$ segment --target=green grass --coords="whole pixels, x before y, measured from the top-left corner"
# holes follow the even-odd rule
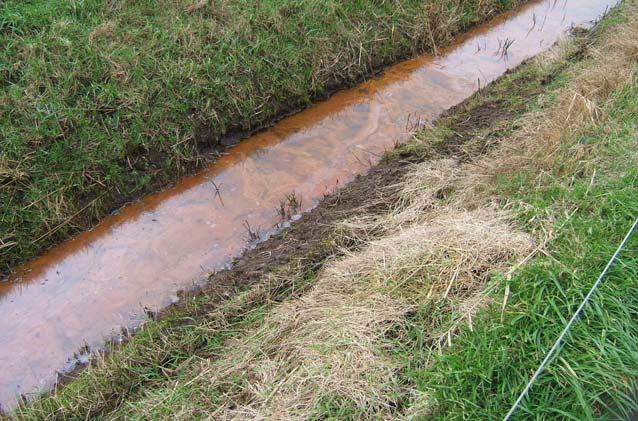
[[[174,181],[203,164],[200,152],[215,146],[223,134],[258,128],[289,110],[300,109],[338,87],[351,85],[384,65],[433,47],[431,42],[447,43],[452,35],[522,1],[516,0],[449,0],[445,2],[413,0],[302,1],[296,0],[144,0],[129,2],[114,0],[5,0],[0,3],[0,209],[0,271],[6,271],[79,230],[86,229],[121,203]]]
[[[408,355],[403,357],[406,362],[405,378],[436,401],[433,417],[449,419],[496,419],[504,416],[600,273],[638,215],[638,170],[636,166],[638,111],[638,83],[635,79],[631,86],[616,94],[608,121],[593,132],[571,140],[576,143],[596,144],[601,154],[596,176],[576,178],[547,174],[542,183],[534,174],[519,173],[516,177],[499,180],[500,195],[512,203],[521,203],[520,222],[531,228],[530,221],[546,219],[548,214],[558,215],[552,226],[556,235],[549,245],[549,255],[538,257],[519,271],[510,282],[511,295],[505,313],[500,312],[506,280],[501,277],[498,291],[494,293],[496,304],[474,321],[473,330],[466,328],[454,339],[452,348],[426,363],[431,354],[422,355],[418,346]],[[559,353],[538,380],[514,419],[579,419],[627,417],[627,411],[638,409],[635,392],[638,364],[638,235],[629,244],[578,322],[574,326]],[[423,324],[416,319],[411,331],[418,331]]]

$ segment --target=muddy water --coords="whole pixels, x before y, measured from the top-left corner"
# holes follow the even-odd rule
[[[425,56],[401,63],[387,70],[384,75],[350,90],[339,92],[328,100],[280,122],[270,129],[247,139],[201,173],[185,179],[172,189],[152,195],[106,219],[93,230],[80,235],[21,268],[8,283],[0,284],[0,402],[6,407],[12,407],[16,396],[50,388],[55,381],[57,371],[68,369],[78,359],[70,358],[82,347],[98,348],[123,326],[134,327],[144,319],[144,307],[158,309],[176,299],[176,291],[191,287],[208,273],[224,267],[249,244],[246,223],[263,236],[283,221],[275,209],[286,194],[294,191],[302,200],[302,211],[310,208],[324,195],[347,183],[376,163],[383,152],[408,135],[408,128],[420,121],[430,121],[525,59],[547,49],[573,24],[583,25],[600,16],[616,0],[546,0],[529,4],[459,38],[455,45],[440,52],[439,57]],[[513,41],[506,51],[501,47]]]

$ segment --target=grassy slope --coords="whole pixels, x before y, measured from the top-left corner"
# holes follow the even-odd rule
[[[469,326],[464,326],[453,341],[452,348],[426,362],[413,341],[405,356],[405,380],[413,383],[434,401],[430,416],[449,419],[497,419],[505,414],[590,288],[638,215],[638,171],[637,166],[638,84],[633,63],[634,81],[612,93],[610,98],[599,104],[605,117],[595,125],[584,121],[584,130],[566,138],[558,153],[557,165],[545,172],[519,170],[498,179],[495,192],[517,210],[521,225],[530,230],[540,230],[543,222],[545,231],[554,232],[547,251],[522,268],[509,282],[505,277],[498,277],[491,295],[496,302]],[[638,239],[634,236],[582,317],[574,326],[559,354],[539,379],[514,419],[556,419],[627,418],[629,411],[638,409],[635,393],[638,370],[638,288]],[[636,3],[629,0],[621,11],[617,11],[602,24],[605,29],[627,20],[625,12],[630,11],[629,19],[635,19]],[[596,73],[591,64],[582,70],[577,67],[559,87],[582,74]],[[415,317],[408,329],[416,341],[424,325]],[[576,163],[572,155],[580,147],[589,151]],[[502,303],[506,285],[509,289],[507,306],[503,312]]]
[[[220,0],[148,0],[131,2],[99,0],[4,0],[0,5],[0,212],[0,272],[36,255],[44,248],[86,228],[122,201],[172,181],[203,163],[197,152],[215,145],[225,132],[254,129],[289,110],[302,107],[336,87],[351,84],[376,69],[401,57],[432,48],[432,43],[446,43],[452,35],[520,1],[514,0],[448,0],[444,2],[413,0],[374,1]]]
[[[358,310],[357,302],[373,295],[410,303],[402,314],[381,322],[381,332],[369,332],[370,324],[355,324],[359,331],[378,335],[371,338],[372,366],[361,375],[378,382],[377,369],[386,375],[380,383],[362,388],[378,394],[356,395],[350,377],[337,378],[338,392],[319,394],[309,414],[318,418],[359,418],[377,415],[420,415],[447,418],[489,419],[501,417],[597,276],[636,215],[638,175],[635,165],[638,86],[635,79],[621,88],[610,82],[610,92],[599,102],[602,118],[593,123],[583,120],[580,128],[560,137],[560,147],[545,166],[521,162],[498,178],[473,179],[469,198],[496,195],[502,206],[516,212],[519,225],[531,233],[554,232],[545,252],[513,275],[506,312],[500,312],[507,277],[492,276],[485,294],[495,303],[474,316],[471,322],[459,316],[468,297],[462,288],[450,297],[435,293],[430,299],[429,286],[449,282],[449,256],[426,263],[427,255],[407,256],[410,264],[423,263],[418,273],[404,263],[387,273],[375,268],[337,286],[340,293],[352,284],[364,289],[345,301],[347,310]],[[330,272],[370,255],[357,253],[343,261],[322,261],[336,245],[332,238],[317,247],[330,249],[285,267],[264,279],[265,286],[248,291],[220,307],[210,306],[211,297],[202,296],[167,319],[151,324],[119,352],[112,353],[101,366],[89,369],[55,396],[40,400],[18,412],[25,418],[105,416],[160,417],[195,416],[259,402],[261,393],[276,400],[287,388],[286,380],[311,367],[306,360],[279,378],[275,376],[274,388],[260,369],[278,367],[309,348],[289,348],[300,338],[294,336],[305,314],[312,313],[312,296],[323,292],[307,285],[326,285],[326,271],[316,271],[323,264]],[[630,393],[638,371],[636,314],[637,242],[635,238],[549,370],[543,375],[518,417],[579,419],[636,408]],[[495,144],[517,138],[537,111],[548,124],[552,115],[562,124],[565,113],[552,114],[551,107],[575,81],[603,66],[590,58],[578,64],[569,61],[580,57],[577,51],[548,63],[527,65],[472,101],[463,110],[442,121],[436,130],[421,134],[422,141],[405,146],[394,158],[418,155],[432,159],[432,144],[445,150],[450,139],[471,113],[498,104],[501,120],[475,130],[476,145],[461,146],[462,161],[478,160],[476,150],[493,150]],[[427,201],[416,213],[427,214],[433,206],[445,214],[463,186],[462,176],[442,198],[437,183],[431,189],[415,169],[405,181],[433,194],[439,202]],[[358,356],[356,345],[366,341],[365,335],[353,341],[338,323],[329,329],[338,333],[337,354]],[[485,267],[468,265],[468,282],[461,284],[472,292],[485,287]],[[636,17],[636,2],[631,0],[602,25],[612,31],[628,12]],[[508,261],[508,244],[486,244],[498,253],[487,256],[500,271]],[[390,229],[376,227],[372,234],[388,242],[395,234]],[[328,322],[341,307],[319,307]],[[332,337],[326,336],[319,349],[311,343],[310,349],[330,350]],[[595,40],[592,52],[601,47],[607,54],[614,49]],[[486,246],[468,260],[473,261],[489,253]],[[279,324],[277,314],[295,322],[291,326]],[[234,364],[247,356],[254,359],[248,365]],[[292,385],[302,390],[313,377]],[[321,380],[335,380],[322,372],[313,374]],[[221,382],[214,373],[230,371]],[[489,191],[476,190],[477,179]],[[299,313],[285,313],[294,306],[300,306]],[[453,347],[446,348],[448,329]],[[362,306],[382,312],[387,307]],[[413,221],[398,230],[409,232]],[[400,213],[380,222],[400,219]],[[460,196],[463,206],[473,201]],[[339,370],[348,374],[351,367],[346,365]],[[514,235],[501,241],[514,243]],[[542,139],[530,136],[533,145]],[[530,112],[519,119],[522,109]]]
[[[556,231],[547,255],[540,256],[521,270],[508,284],[511,291],[506,311],[502,314],[500,305],[495,306],[474,325],[474,331],[465,328],[454,342],[454,347],[436,360],[434,369],[414,370],[408,374],[425,391],[431,392],[440,405],[435,413],[446,418],[492,419],[500,417],[506,412],[586,294],[638,215],[638,172],[636,166],[636,124],[638,120],[638,82],[616,94],[608,123],[586,136],[578,138],[573,142],[597,143],[603,157],[594,178],[547,177],[540,182],[536,177],[524,173],[500,182],[503,196],[526,205],[520,221],[546,218],[549,211],[556,218],[551,228]],[[575,419],[587,419],[614,412],[614,417],[626,418],[622,410],[636,409],[635,396],[628,395],[638,375],[638,238],[633,238],[580,320],[573,328],[559,355],[537,382],[515,419],[567,417]],[[501,298],[507,281],[503,281],[499,288]]]

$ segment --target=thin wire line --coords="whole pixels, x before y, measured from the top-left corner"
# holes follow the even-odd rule
[[[567,324],[562,332],[534,374],[531,378],[518,398],[504,418],[504,421],[508,421],[519,406],[539,376],[548,364],[550,359],[557,350],[569,331],[574,322],[575,322],[591,298],[614,263],[620,253],[632,236],[638,227],[638,217],[622,242],[607,264],[605,268],[581,304]]]

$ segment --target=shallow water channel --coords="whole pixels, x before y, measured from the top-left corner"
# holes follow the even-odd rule
[[[14,406],[17,396],[51,389],[59,373],[69,370],[88,355],[75,355],[82,347],[93,351],[121,332],[121,327],[134,328],[145,318],[145,308],[158,309],[177,299],[177,291],[190,288],[203,281],[208,273],[224,268],[250,244],[247,225],[265,237],[284,221],[276,208],[291,191],[302,203],[296,214],[312,208],[323,195],[334,191],[369,169],[397,141],[405,140],[416,123],[430,121],[524,60],[548,48],[573,25],[588,26],[618,0],[549,0],[532,2],[458,37],[454,45],[440,51],[437,57],[426,55],[394,65],[380,76],[351,89],[345,90],[243,141],[203,171],[185,179],[171,189],[148,196],[102,221],[95,229],[79,235],[24,266],[7,283],[0,283],[0,403],[5,409]]]

